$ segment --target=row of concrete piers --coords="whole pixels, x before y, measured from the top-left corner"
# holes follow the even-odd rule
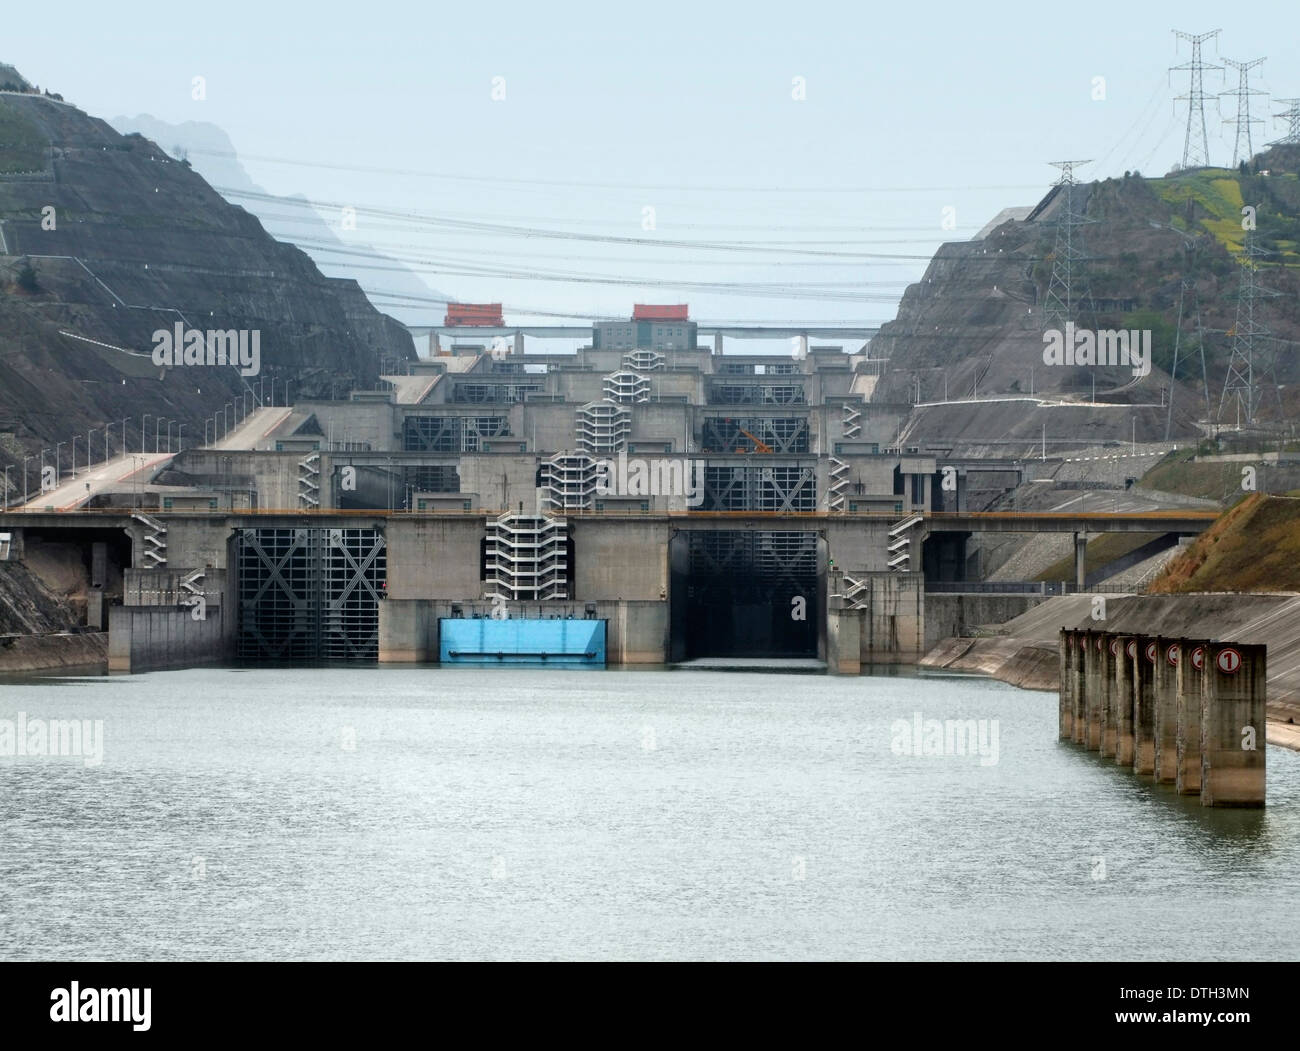
[[[1175,785],[1179,795],[1199,795],[1202,805],[1222,807],[1263,807],[1266,793],[1266,647],[1208,640],[1118,634],[1104,631],[1062,629],[1059,642],[1060,676],[1059,736],[1088,748],[1141,776],[1148,776],[1158,783]]]

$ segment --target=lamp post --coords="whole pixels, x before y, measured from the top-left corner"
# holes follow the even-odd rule
[[[145,414],[142,416],[141,435],[141,455],[146,452],[147,419],[150,418],[150,414]]]
[[[186,424],[183,422],[178,424],[177,437],[177,453],[183,452],[183,434]]]
[[[65,442],[57,442],[55,449],[55,480],[56,488],[60,481],[61,471],[61,459],[59,451],[62,444],[68,444]]]
[[[172,451],[172,428],[176,421],[168,419],[168,422],[166,444],[169,455]]]
[[[4,467],[4,477],[5,481],[4,492],[4,507],[7,511],[10,505],[9,488],[9,475],[12,465],[8,465]]]
[[[79,434],[75,434],[71,442],[71,476],[75,481],[76,475],[76,470],[75,447],[76,442],[79,437]]]
[[[155,454],[159,453],[160,449],[161,433],[161,424],[164,418],[160,417],[155,417],[156,422],[155,431]]]
[[[36,458],[36,455],[24,457],[23,462],[23,487],[24,497],[23,501],[24,507],[28,502],[27,465],[29,460]]]
[[[127,441],[127,424],[129,421],[130,417],[122,419],[122,455],[126,456],[128,452]]]

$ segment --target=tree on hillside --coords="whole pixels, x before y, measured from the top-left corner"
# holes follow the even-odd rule
[[[19,270],[16,283],[21,290],[33,294],[38,293],[42,290],[39,284],[37,272],[28,259],[24,261]]]

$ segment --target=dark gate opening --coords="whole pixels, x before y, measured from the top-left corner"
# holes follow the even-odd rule
[[[672,588],[679,600],[673,602],[672,647],[674,659],[687,660],[704,657],[816,658],[818,654],[819,595],[818,590],[818,538],[816,532],[726,531],[699,531],[685,532],[685,558],[673,560]]]

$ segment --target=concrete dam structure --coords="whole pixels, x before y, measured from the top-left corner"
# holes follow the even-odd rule
[[[1060,634],[1059,736],[1113,761],[1117,766],[1175,788],[1178,794],[1198,796],[1202,805],[1216,807],[1264,807],[1266,799],[1266,647],[1199,639],[1175,639],[1097,631],[1063,629]]]
[[[977,465],[896,444],[907,407],[871,401],[880,363],[865,352],[808,343],[834,331],[715,330],[709,347],[684,306],[638,306],[629,322],[597,322],[577,353],[525,353],[526,330],[505,330],[498,315],[458,312],[430,336],[431,357],[385,379],[384,389],[251,411],[231,430],[228,412],[205,422],[201,447],[133,454],[69,480],[55,471],[51,489],[0,515],[6,559],[21,561],[34,544],[60,550],[64,563],[84,563],[88,628],[109,631],[110,668],[123,672],[198,663],[434,662],[455,653],[505,652],[508,641],[547,660],[591,652],[610,664],[662,664],[714,658],[813,659],[837,673],[854,674],[868,663],[916,662],[934,641],[926,627],[926,583],[961,582],[968,574],[967,540],[977,532],[1072,533],[1076,541],[1076,588],[1084,582],[1086,536],[1111,531],[1187,536],[1205,529],[1215,515],[1195,510],[1136,513],[983,513],[966,506]],[[497,640],[443,647],[444,624],[479,619],[604,623],[601,645],[550,649],[545,630],[486,628]],[[724,353],[724,340],[789,337],[790,355]],[[1013,486],[1027,468],[996,464],[990,476]]]

